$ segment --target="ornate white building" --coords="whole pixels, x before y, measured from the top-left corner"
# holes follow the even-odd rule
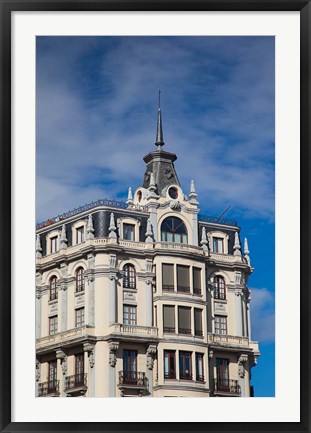
[[[100,200],[38,225],[36,241],[36,383],[37,396],[77,396],[100,397],[141,396],[155,397],[178,396],[204,397],[227,396],[252,396],[251,371],[259,355],[258,344],[251,339],[250,309],[250,292],[246,285],[252,270],[246,238],[243,253],[240,238],[240,229],[235,221],[200,216],[194,182],[188,195],[183,192],[174,167],[175,154],[164,151],[161,112],[159,107],[157,130],[156,149],[145,156],[146,169],[142,185],[133,193],[130,187],[127,202]]]

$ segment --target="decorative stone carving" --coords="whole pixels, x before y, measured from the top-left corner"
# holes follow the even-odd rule
[[[150,176],[150,180],[148,189],[151,193],[155,193],[156,189],[155,181],[154,179],[154,175],[151,171]]]
[[[36,299],[41,299],[42,295],[39,287],[38,289],[37,287],[36,292]]]
[[[244,240],[244,256],[248,264],[250,265],[250,255],[249,257],[250,252],[248,246],[248,241],[246,237]]]
[[[115,221],[113,212],[112,214],[111,212],[110,217],[109,234],[109,238],[116,239],[117,237],[116,232],[115,234],[116,228]]]
[[[66,375],[67,371],[67,358],[66,354],[63,350],[59,349],[57,350],[56,351],[56,358],[60,360],[62,372],[63,375]]]
[[[180,210],[181,208],[181,203],[177,200],[172,200],[170,203],[170,208],[173,210]]]
[[[240,378],[244,378],[245,376],[245,369],[244,365],[248,360],[248,355],[246,354],[241,354],[238,361],[238,373]]]
[[[146,268],[146,272],[149,273],[153,272],[152,271],[152,267],[153,263],[151,259],[146,259],[145,264]]]
[[[109,363],[111,367],[115,367],[117,360],[116,353],[119,347],[119,342],[110,342],[109,345]]]
[[[209,351],[208,355],[210,359],[212,359],[214,355],[214,354],[213,350],[209,350]]]
[[[234,255],[237,256],[241,256],[241,248],[238,232],[235,232],[235,240],[233,250],[234,248]]]
[[[40,364],[38,360],[36,360],[36,381],[39,382],[40,380]]]
[[[200,244],[202,245],[202,249],[207,252],[208,252],[208,242],[206,234],[206,229],[204,226],[202,229],[202,232]]]
[[[146,238],[145,242],[147,243],[151,243],[153,242],[152,233],[153,235],[152,230],[152,226],[150,218],[148,218],[147,223],[147,229],[145,234]]]
[[[126,202],[129,208],[130,207],[133,205],[133,200],[132,189],[130,186],[128,189],[128,197]]]
[[[147,367],[150,371],[151,370],[153,369],[154,361],[157,351],[157,346],[154,344],[150,344],[148,348],[146,353],[147,357]]]
[[[89,353],[88,354],[88,356],[90,368],[93,368],[95,364],[95,355],[94,350],[95,346],[92,344],[88,343],[84,343],[83,347],[85,352]]]
[[[115,268],[116,266],[116,255],[114,254],[110,254],[109,259],[109,264],[110,268]]]
[[[62,226],[62,227],[60,239],[60,249],[64,249],[67,248],[67,243],[68,241],[66,237],[66,228],[64,223]]]
[[[42,258],[42,251],[40,238],[39,234],[37,234],[36,239],[36,258]]]
[[[86,238],[87,240],[94,239],[94,231],[92,215],[90,214],[88,217],[87,229],[87,233]]]
[[[237,284],[241,284],[241,272],[236,271],[235,274],[235,283]]]
[[[60,266],[60,270],[63,278],[66,278],[68,275],[68,267],[66,263],[61,263]]]

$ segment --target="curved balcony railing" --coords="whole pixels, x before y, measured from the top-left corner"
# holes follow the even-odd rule
[[[38,396],[45,396],[53,394],[58,394],[59,392],[59,380],[51,380],[53,381],[48,381],[39,383],[38,386]]]
[[[230,394],[240,394],[241,390],[237,380],[227,379],[221,378],[218,378],[214,379],[214,392],[222,392]]]
[[[123,387],[126,386],[132,386],[142,388],[148,388],[148,379],[145,374],[144,372],[130,371],[120,371],[119,374],[119,386]]]

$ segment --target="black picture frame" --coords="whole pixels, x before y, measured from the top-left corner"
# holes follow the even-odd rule
[[[310,252],[310,126],[311,114],[310,110],[311,80],[310,32],[311,14],[310,1],[300,0],[216,0],[186,1],[108,0],[87,1],[83,0],[63,1],[40,0],[28,1],[0,0],[1,58],[1,115],[0,119],[1,143],[0,149],[1,173],[0,230],[1,247],[0,252],[1,257],[0,266],[1,288],[0,293],[1,323],[0,335],[1,339],[0,354],[0,422],[1,432],[66,432],[70,431],[105,432],[141,431],[150,430],[162,432],[171,431],[247,431],[256,432],[293,431],[306,432],[310,431],[310,315]],[[300,35],[301,51],[300,55],[301,81],[300,101],[301,115],[300,125],[301,135],[300,149],[301,157],[301,304],[301,352],[300,381],[301,421],[296,423],[269,422],[241,423],[169,423],[122,423],[118,422],[110,423],[65,423],[59,422],[35,423],[11,422],[11,289],[11,158],[11,12],[18,11],[112,11],[269,11],[300,11]],[[295,350],[290,341],[288,350]]]

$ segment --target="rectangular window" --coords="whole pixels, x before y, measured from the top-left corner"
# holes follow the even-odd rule
[[[48,387],[50,391],[56,388],[57,372],[57,361],[55,360],[48,362]]]
[[[167,379],[176,379],[176,375],[175,356],[175,351],[169,350],[165,350],[164,353],[164,378]]]
[[[189,293],[190,291],[190,285],[189,270],[189,266],[187,266],[177,265],[177,291]]]
[[[84,386],[84,353],[80,353],[80,354],[75,355],[75,387]]]
[[[191,308],[189,307],[178,307],[178,333],[183,334],[191,334]]]
[[[136,325],[136,306],[130,305],[123,305],[123,324],[128,325]]]
[[[130,350],[124,349],[123,352],[123,384],[133,385],[137,385],[137,351],[135,350]]]
[[[215,334],[226,335],[227,335],[227,317],[223,316],[215,316]]]
[[[201,269],[199,268],[195,268],[194,266],[193,271],[193,293],[197,295],[201,295],[202,294],[201,285]]]
[[[165,291],[174,291],[174,265],[172,264],[162,264],[162,290]]]
[[[54,253],[58,251],[58,236],[57,236],[50,238],[51,253]]]
[[[197,353],[195,354],[196,358],[196,381],[204,382],[204,376],[203,359],[203,354],[201,353]]]
[[[163,307],[163,332],[170,333],[175,333],[175,306],[165,305]]]
[[[216,358],[216,372],[217,378],[216,380],[217,390],[224,391],[228,391],[229,389],[229,361],[228,359]]]
[[[53,335],[57,334],[58,330],[58,317],[57,315],[49,318],[49,335]]]
[[[213,237],[213,252],[218,253],[223,253],[223,239],[221,238]]]
[[[77,244],[85,242],[84,241],[84,228],[83,226],[76,229],[76,242]]]
[[[84,307],[80,308],[75,310],[76,320],[76,327],[79,327],[84,326],[85,322],[85,320]]]
[[[125,224],[124,222],[123,227],[123,239],[126,240],[134,241],[135,239],[135,233],[134,235],[135,226],[132,224]]]
[[[191,361],[192,353],[190,352],[179,351],[179,371],[180,379],[187,380],[192,380],[192,363]]]
[[[195,331],[195,335],[198,336],[203,336],[202,321],[202,310],[200,309],[195,308],[194,311],[194,317]]]

